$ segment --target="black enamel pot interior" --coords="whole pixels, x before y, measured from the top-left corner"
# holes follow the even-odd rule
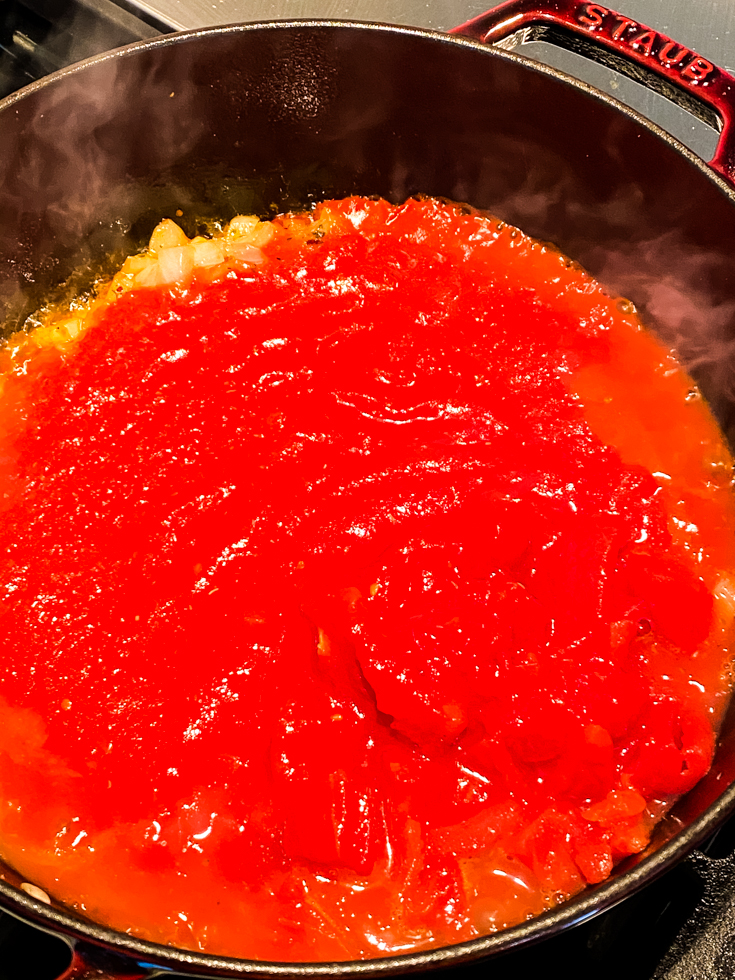
[[[201,218],[302,208],[315,200],[352,194],[381,195],[395,202],[419,193],[442,196],[491,211],[536,237],[554,242],[617,293],[628,296],[666,338],[677,340],[726,431],[733,432],[731,314],[735,306],[735,193],[702,162],[653,126],[585,86],[516,55],[462,39],[412,29],[319,22],[235,26],[168,36],[109,54],[51,77],[0,103],[0,317],[13,325],[71,279],[77,287],[144,242],[159,218],[183,212],[182,223],[190,235]],[[0,889],[4,908],[78,942],[103,946],[136,960],[199,976],[383,974],[455,965],[540,939],[608,907],[644,885],[702,840],[735,804],[735,737],[726,726],[713,771],[666,821],[649,851],[619,868],[610,880],[526,924],[486,938],[443,949],[361,963],[284,965],[233,960],[156,946],[90,923],[63,908],[45,907],[14,887],[10,871]]]

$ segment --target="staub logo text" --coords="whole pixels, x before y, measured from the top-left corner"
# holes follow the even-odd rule
[[[707,82],[715,69],[712,64],[687,48],[650,29],[641,26],[635,21],[596,3],[582,3],[576,11],[576,18],[579,24],[593,31],[599,32],[618,43],[629,47],[646,57],[659,62],[662,66],[678,73],[683,81],[693,85]]]

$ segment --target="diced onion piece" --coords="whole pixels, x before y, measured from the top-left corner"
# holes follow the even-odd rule
[[[164,249],[188,245],[189,239],[183,231],[175,222],[170,219],[163,219],[156,227],[153,232],[150,239],[149,246],[151,250],[158,251]]]
[[[150,264],[154,260],[148,255],[139,254],[131,256],[126,260],[121,269],[119,274],[130,274],[134,275],[140,272]]]
[[[48,894],[41,888],[31,883],[25,882],[20,883],[20,889],[22,890],[31,897],[50,906],[51,900]]]
[[[221,240],[195,240],[192,244],[194,267],[210,267],[218,265],[224,262],[224,247]]]
[[[241,215],[233,219],[228,226],[225,233],[225,238],[228,243],[234,241],[241,240],[260,248],[269,243],[275,236],[276,232],[273,223],[260,221],[257,217]]]
[[[250,265],[259,265],[265,262],[265,257],[261,249],[254,246],[244,241],[227,242],[226,249],[226,256],[237,263],[244,263]]]
[[[256,247],[262,248],[270,242],[275,237],[276,233],[274,226],[271,222],[260,222],[249,237],[249,242]]]
[[[63,322],[61,326],[67,333],[70,339],[76,337],[82,328],[83,324],[81,320],[77,318],[73,318]]]
[[[50,321],[48,325],[36,328],[33,333],[33,341],[39,346],[49,346],[64,347],[70,339],[70,335],[65,328],[67,323]]]
[[[238,239],[248,239],[256,229],[261,222],[256,216],[250,215],[239,215],[232,219],[226,229],[225,236],[228,243]]]
[[[152,288],[162,285],[164,281],[158,260],[146,264],[145,268],[136,274],[134,283],[136,287],[143,287]]]
[[[163,283],[168,284],[179,282],[185,282],[189,280],[193,272],[195,261],[194,251],[193,247],[187,244],[182,246],[161,248],[158,252],[158,262]]]
[[[108,285],[101,290],[97,301],[104,306],[109,302],[112,296],[118,296],[134,288],[138,283],[138,276],[152,264],[157,264],[153,253],[147,252],[145,254],[128,257],[121,268]]]

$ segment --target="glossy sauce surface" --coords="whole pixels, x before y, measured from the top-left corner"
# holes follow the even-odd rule
[[[429,199],[404,206],[352,198],[278,220],[261,262],[195,273],[184,286],[132,289],[98,311],[88,329],[59,343],[16,337],[0,358],[0,854],[31,880],[96,919],[155,941],[228,955],[276,960],[335,960],[378,956],[458,941],[521,921],[609,875],[615,861],[645,847],[656,819],[707,771],[729,682],[734,560],[730,457],[690,381],[633,315],[560,254],[489,218]]]

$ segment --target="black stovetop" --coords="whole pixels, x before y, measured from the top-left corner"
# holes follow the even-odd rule
[[[151,37],[171,27],[151,16],[149,24],[110,0],[0,0],[0,98],[47,74],[73,63],[125,44]]]

